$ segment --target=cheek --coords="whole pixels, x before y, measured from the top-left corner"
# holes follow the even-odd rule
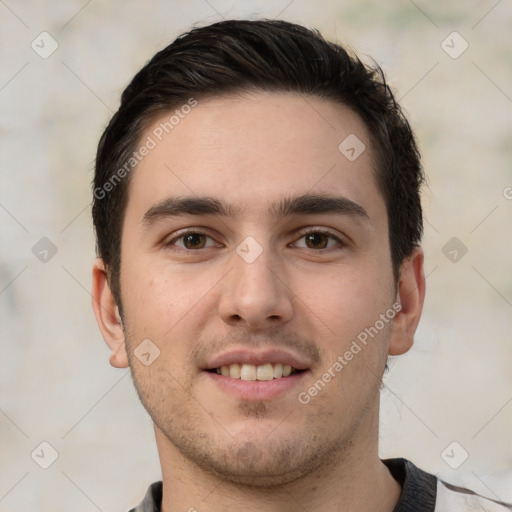
[[[123,301],[123,307],[128,327],[139,337],[147,337],[162,341],[170,335],[171,331],[176,332],[185,324],[191,324],[187,320],[194,318],[194,325],[198,325],[197,316],[202,308],[200,299],[207,298],[215,283],[214,279],[200,271],[190,271],[179,270],[165,262],[158,264],[153,261],[144,261],[143,257],[138,258],[134,255],[123,263],[121,274],[121,286]]]
[[[379,277],[368,272],[364,274],[348,274],[331,279],[328,286],[319,287],[317,292],[307,293],[303,289],[304,304],[302,313],[314,326],[314,337],[317,344],[321,345],[324,353],[322,366],[315,379],[329,379],[325,394],[318,392],[318,398],[324,399],[327,403],[331,400],[339,401],[346,397],[352,398],[344,401],[344,409],[340,416],[358,414],[358,408],[376,394],[380,387],[382,372],[386,358],[391,322],[384,322],[379,318],[391,307],[389,294],[384,283],[378,281]]]
[[[338,270],[324,275],[314,275],[310,279],[298,278],[293,288],[299,300],[295,301],[296,307],[300,310],[295,313],[308,318],[315,324],[315,330],[318,336],[318,343],[324,336],[331,341],[325,344],[325,349],[334,354],[341,353],[362,332],[367,328],[374,325],[379,318],[390,306],[390,300],[389,283],[384,281],[382,276],[368,268],[359,272],[339,268]]]
[[[322,274],[317,273],[309,277],[297,276],[296,283],[293,287],[299,297],[316,313],[324,319],[334,318],[353,320],[349,323],[355,323],[359,320],[370,320],[376,312],[377,316],[387,308],[390,295],[387,291],[389,284],[384,283],[381,277],[370,269],[366,268],[357,273],[352,269],[338,268]]]

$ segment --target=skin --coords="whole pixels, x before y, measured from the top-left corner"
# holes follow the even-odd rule
[[[304,98],[288,93],[247,93],[202,101],[140,162],[132,177],[122,236],[121,292],[123,319],[111,293],[103,261],[98,258],[93,267],[93,305],[100,329],[111,350],[110,364],[119,368],[130,364],[138,394],[154,421],[164,485],[163,510],[231,511],[360,510],[393,511],[401,488],[378,457],[379,390],[387,356],[402,354],[411,347],[424,300],[423,253],[419,247],[403,262],[398,283],[393,280],[385,202],[376,185],[370,138],[360,118],[347,108],[319,98]],[[257,351],[269,347],[283,348],[308,364],[295,385],[271,399],[243,399],[222,388],[203,368],[211,358],[236,347]],[[372,325],[399,300],[402,310],[305,405],[298,402],[298,394],[308,390],[337,360],[364,329]],[[343,197],[363,208],[367,216],[353,213],[293,213],[280,218],[271,208],[286,199],[306,195]],[[224,201],[231,209],[228,215],[208,214],[150,215],[146,213],[169,198],[206,197]],[[349,161],[337,147],[350,134],[356,134],[367,148],[355,161]],[[149,367],[142,364],[133,351],[147,338],[161,351]],[[252,263],[245,261],[235,249],[250,235],[263,250]],[[183,228],[208,236],[191,239],[198,248],[192,251],[184,246]],[[166,116],[161,116],[140,140],[144,140]],[[310,239],[305,232],[318,234]]]

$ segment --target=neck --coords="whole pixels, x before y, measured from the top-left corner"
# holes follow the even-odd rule
[[[380,512],[392,512],[401,492],[401,487],[378,457],[378,410],[366,425],[360,429],[350,444],[315,471],[304,477],[284,485],[259,487],[233,483],[218,475],[204,471],[182,456],[159,429],[155,427],[156,438],[162,467],[163,483],[162,512],[184,511],[209,512],[225,511],[292,512],[299,509],[361,512],[369,510]]]

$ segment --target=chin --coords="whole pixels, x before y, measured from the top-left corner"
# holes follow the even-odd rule
[[[223,456],[218,458],[219,452],[214,459],[202,457],[200,465],[204,470],[212,473],[226,481],[249,487],[267,487],[280,486],[294,482],[311,473],[314,465],[311,460],[305,460],[301,457],[291,456],[289,449],[285,448],[280,454],[278,450],[269,451],[267,447],[260,447],[248,440],[238,450],[232,451],[232,457]]]
[[[328,470],[339,456],[339,447],[336,442],[319,444],[310,442],[302,435],[295,439],[277,439],[271,440],[269,436],[256,440],[256,436],[243,436],[243,440],[231,438],[231,443],[221,443],[219,439],[215,442],[208,442],[206,438],[198,438],[192,443],[174,439],[174,445],[186,459],[207,473],[224,481],[241,486],[267,488],[289,484],[310,476],[315,472]]]

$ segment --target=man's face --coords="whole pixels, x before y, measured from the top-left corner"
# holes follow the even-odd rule
[[[376,323],[397,300],[389,249],[386,206],[376,185],[370,138],[361,120],[349,109],[321,99],[287,94],[254,93],[199,102],[159,143],[151,132],[170,116],[157,119],[140,140],[152,136],[158,143],[140,163],[132,176],[122,235],[121,293],[128,355],[138,393],[155,423],[159,444],[205,469],[219,473],[229,479],[257,483],[290,481],[350,451],[348,447],[363,443],[376,429],[380,382],[392,333],[392,321]],[[354,134],[367,148],[354,160],[360,147],[339,149],[340,143]],[[371,326],[377,331],[355,350],[353,343]],[[352,348],[353,357],[343,357]]]

